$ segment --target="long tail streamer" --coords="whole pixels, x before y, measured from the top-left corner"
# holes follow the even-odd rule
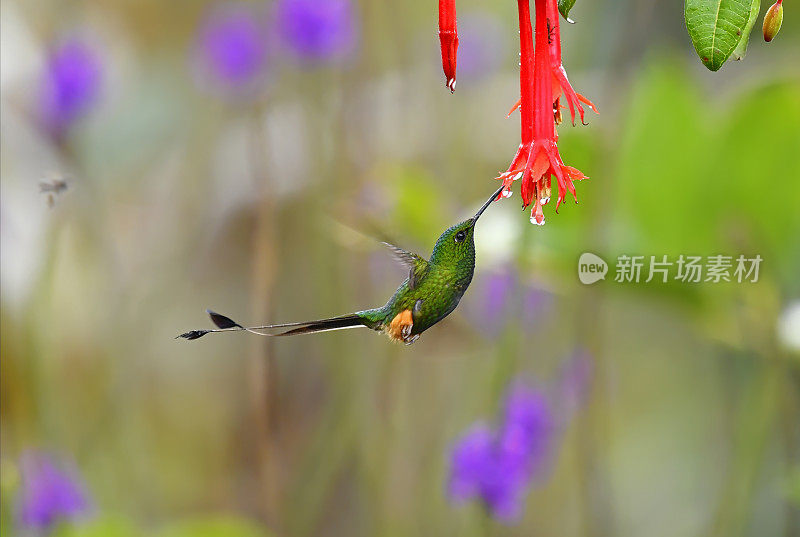
[[[190,340],[198,339],[210,333],[246,331],[257,335],[270,337],[296,335],[344,329],[365,326],[363,320],[359,315],[353,314],[319,320],[303,322],[246,327],[234,321],[228,317],[210,310],[206,310],[217,329],[192,330],[175,337]]]

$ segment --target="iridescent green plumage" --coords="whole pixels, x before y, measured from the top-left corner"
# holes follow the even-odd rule
[[[475,263],[474,227],[478,217],[473,217],[446,230],[436,242],[430,261],[417,257],[409,267],[410,274],[383,307],[356,313],[369,328],[386,331],[390,337],[410,343],[420,334],[438,322],[454,310],[471,282],[473,276]],[[413,323],[407,335],[393,333],[390,329],[392,320],[407,309],[411,311]]]
[[[286,336],[364,326],[374,330],[385,332],[391,339],[412,343],[426,330],[451,313],[457,306],[472,280],[475,264],[474,227],[481,214],[501,193],[498,189],[473,217],[449,228],[438,238],[429,261],[395,246],[384,243],[392,252],[395,258],[409,269],[409,275],[383,307],[358,312],[338,317],[307,322],[255,327],[244,327],[226,317],[209,311],[212,319],[219,330],[198,330],[184,333],[179,336],[188,339],[196,339],[210,332],[245,330],[267,336]]]

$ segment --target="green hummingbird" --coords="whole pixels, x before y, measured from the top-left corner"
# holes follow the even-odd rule
[[[451,313],[457,306],[472,280],[475,266],[474,228],[480,216],[502,191],[502,186],[484,204],[474,216],[445,230],[435,244],[430,260],[387,243],[382,243],[389,248],[396,260],[409,269],[409,274],[384,306],[331,318],[304,322],[246,327],[221,314],[206,310],[217,329],[207,330],[193,330],[176,336],[192,341],[210,333],[245,331],[265,336],[286,336],[361,327],[383,332],[391,339],[409,345],[416,341],[423,332]]]

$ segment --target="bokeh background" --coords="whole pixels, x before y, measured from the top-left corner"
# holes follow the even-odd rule
[[[562,26],[565,65],[575,87],[599,105],[586,126],[561,125],[560,148],[565,161],[592,177],[578,185],[579,206],[569,202],[541,228],[531,225],[516,196],[488,209],[477,229],[478,263],[474,282],[456,312],[408,348],[361,329],[272,341],[239,334],[176,342],[176,333],[209,325],[203,309],[210,307],[246,322],[284,322],[329,316],[382,304],[405,275],[377,243],[385,239],[427,256],[441,230],[470,214],[490,194],[519,144],[519,117],[504,118],[518,94],[516,3],[459,0],[460,59],[457,92],[446,91],[439,61],[435,2],[276,0],[272,2],[3,0],[0,16],[2,44],[2,224],[1,408],[2,534],[11,535],[173,536],[327,535],[800,536],[800,62],[800,13],[787,3],[783,30],[769,46],[760,37],[760,18],[745,59],[711,74],[694,55],[677,2],[579,1],[571,14],[578,24]],[[453,447],[476,422],[498,420],[513,382],[547,393],[556,426],[514,521],[497,520],[477,501],[456,502],[450,485]],[[761,255],[758,283],[615,283],[612,264],[621,255]],[[611,262],[607,279],[586,287],[577,279],[577,258],[588,250]]]

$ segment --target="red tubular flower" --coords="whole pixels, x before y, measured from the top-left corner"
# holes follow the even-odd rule
[[[451,93],[455,91],[458,41],[455,0],[439,0],[439,37],[440,41],[443,70],[446,78],[446,86],[450,89]]]
[[[503,197],[510,197],[512,183],[521,176],[521,192],[525,208],[532,203],[531,222],[541,226],[545,222],[542,206],[549,202],[552,176],[556,176],[558,191],[556,210],[569,191],[577,201],[573,181],[586,178],[578,169],[564,165],[559,154],[553,104],[554,58],[550,44],[552,23],[549,19],[550,8],[555,6],[557,0],[535,0],[536,13],[535,50],[532,41],[529,0],[518,0],[520,39],[521,144],[508,170],[500,176],[505,186]]]
[[[547,6],[548,26],[548,41],[552,55],[554,112],[558,118],[557,122],[560,123],[560,97],[563,92],[566,99],[570,112],[573,125],[575,124],[575,112],[577,108],[581,122],[585,124],[584,117],[585,111],[581,103],[585,104],[591,108],[594,112],[599,113],[595,105],[588,99],[573,89],[568,79],[567,74],[562,62],[559,13],[556,2],[548,2]],[[511,109],[508,113],[509,117],[520,105],[520,100]]]
[[[548,1],[547,6],[548,30],[548,39],[552,57],[553,79],[553,93],[557,101],[563,91],[568,104],[573,125],[575,121],[575,111],[577,107],[582,123],[584,123],[584,109],[581,103],[587,104],[595,113],[599,113],[594,104],[582,95],[573,89],[568,79],[567,74],[562,62],[559,14],[556,1]]]

